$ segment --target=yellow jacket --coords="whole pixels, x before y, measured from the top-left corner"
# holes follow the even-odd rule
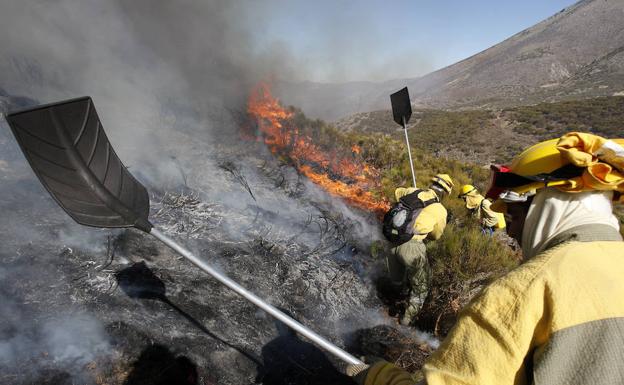
[[[417,217],[414,224],[415,236],[411,239],[422,240],[426,239],[435,240],[439,239],[442,235],[446,225],[447,211],[441,203],[434,203],[424,207]],[[395,190],[395,197],[397,201],[402,197],[403,197],[417,190],[413,187],[405,188],[400,187]],[[429,200],[437,196],[433,190],[429,189],[425,189],[417,196],[424,201]]]
[[[427,385],[460,385],[589,384],[596,385],[619,384],[624,382],[624,293],[624,242],[617,231],[607,225],[585,225],[572,229],[553,240],[548,250],[532,259],[489,286],[461,312],[459,320],[441,346],[425,363],[423,370]],[[379,363],[372,367],[363,383],[367,385],[394,385],[414,383],[410,374],[387,363]]]
[[[480,203],[478,211],[478,216],[484,226],[491,227],[504,228],[505,225],[504,216],[501,223],[501,218],[502,214],[494,212],[491,208],[492,202],[488,199],[483,198]]]

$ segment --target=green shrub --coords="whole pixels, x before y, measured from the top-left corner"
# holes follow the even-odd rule
[[[428,254],[432,261],[433,284],[438,287],[452,287],[464,281],[470,280],[482,275],[492,279],[507,271],[517,265],[518,261],[517,255],[511,248],[504,246],[498,238],[482,234],[478,223],[468,220],[462,226],[451,223],[446,227],[443,237],[436,241],[428,244]]]

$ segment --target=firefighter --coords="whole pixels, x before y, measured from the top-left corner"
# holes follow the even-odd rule
[[[443,197],[450,194],[453,186],[452,178],[446,174],[439,174],[432,177],[430,188],[422,190],[416,195],[421,202],[432,202],[420,210],[413,223],[414,236],[407,242],[391,248],[391,253],[388,257],[388,267],[393,285],[407,288],[409,292],[407,307],[400,320],[401,325],[409,325],[422,306],[429,292],[430,280],[430,267],[426,255],[425,240],[438,240],[442,235],[446,226],[447,210],[440,202]],[[414,187],[406,188],[400,187],[395,190],[395,197],[397,201],[417,191]]]
[[[412,385],[422,378],[422,384],[478,384],[516,385],[521,384],[589,384],[600,385],[624,383],[624,366],[621,361],[624,351],[624,262],[624,246],[617,219],[613,214],[613,202],[624,202],[624,139],[608,140],[591,134],[569,133],[559,139],[540,143],[525,150],[507,167],[494,167],[492,184],[486,196],[496,198],[492,209],[507,213],[508,221],[507,232],[521,243],[526,262],[489,286],[462,311],[456,324],[438,350],[428,358],[418,375],[412,375],[383,360],[356,375],[358,383],[369,385]]]
[[[496,229],[502,229],[506,227],[505,219],[503,214],[493,211],[491,208],[492,200],[483,197],[473,185],[463,185],[460,190],[460,193],[458,197],[464,200],[466,207],[480,222],[482,227],[483,234],[492,235]]]

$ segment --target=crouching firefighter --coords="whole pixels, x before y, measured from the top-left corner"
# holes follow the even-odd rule
[[[395,193],[396,203],[384,216],[383,233],[393,246],[387,258],[389,274],[393,285],[400,287],[407,285],[409,296],[407,307],[400,321],[404,325],[409,325],[421,308],[429,292],[430,280],[430,267],[426,255],[425,239],[434,240],[441,238],[445,228],[447,219],[447,211],[440,202],[443,197],[451,193],[453,182],[448,174],[438,174],[431,179],[430,189],[404,188],[396,188]]]
[[[502,229],[506,227],[505,219],[503,214],[493,211],[491,208],[492,201],[490,199],[484,198],[474,186],[470,185],[463,185],[460,190],[460,193],[458,197],[464,200],[466,208],[479,220],[482,228],[482,232],[487,235],[492,235],[495,230]]]
[[[492,184],[486,196],[494,198],[493,209],[505,213],[508,219],[507,232],[520,242],[526,262],[483,290],[460,314],[457,322],[437,351],[427,359],[418,378],[386,362],[377,362],[356,376],[358,383],[369,385],[405,385],[420,382],[427,385],[454,384],[472,385],[577,384],[607,385],[624,383],[624,283],[624,244],[613,209],[614,202],[624,203],[624,139],[609,140],[591,134],[569,133],[558,139],[543,142],[529,148],[515,158],[509,167],[493,167]]]

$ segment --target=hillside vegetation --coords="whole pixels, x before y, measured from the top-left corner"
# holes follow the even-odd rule
[[[518,263],[518,253],[509,246],[509,239],[500,234],[492,238],[481,234],[480,227],[476,220],[471,217],[456,194],[462,184],[473,183],[483,190],[489,176],[489,170],[475,164],[433,155],[420,147],[412,148],[416,176],[419,187],[427,187],[432,176],[438,173],[448,173],[453,178],[456,188],[443,202],[450,214],[451,219],[441,240],[427,244],[432,263],[434,290],[418,323],[418,327],[443,335],[454,321],[456,313],[483,284],[502,274]],[[374,192],[377,197],[393,200],[394,188],[401,186],[408,186],[412,184],[410,167],[405,142],[389,133],[340,130],[322,121],[307,119],[302,112],[294,109],[294,123],[301,131],[315,138],[315,142],[327,151],[350,153],[353,145],[359,146],[361,160],[380,170],[381,184]],[[380,259],[384,258],[388,245],[384,242],[371,245],[371,252]]]
[[[513,123],[513,130],[518,133],[533,135],[542,140],[560,136],[569,131],[578,131],[591,132],[608,138],[624,137],[624,96],[606,97],[576,101],[568,101],[556,103],[543,103],[536,105],[503,110],[504,116]]]
[[[488,165],[493,162],[507,163],[524,148],[539,141],[556,137],[573,130],[591,132],[607,137],[623,136],[622,125],[624,121],[624,97],[606,97],[586,100],[539,104],[496,111],[473,110],[467,111],[419,110],[413,113],[409,126],[409,131],[416,176],[420,186],[427,186],[429,178],[437,173],[449,173],[455,182],[456,191],[444,201],[452,218],[441,240],[429,244],[428,248],[433,262],[435,291],[418,326],[442,334],[452,323],[456,312],[484,283],[507,271],[518,263],[518,253],[512,248],[510,240],[501,234],[493,239],[485,237],[480,233],[478,223],[471,217],[455,194],[460,185],[468,183],[476,185],[481,191],[485,190],[489,174]],[[359,145],[361,160],[377,168],[381,175],[381,183],[373,192],[379,198],[385,197],[392,200],[395,187],[411,185],[411,175],[403,131],[393,120],[390,111],[378,111],[355,115],[332,126],[320,120],[309,120],[301,111],[295,110],[295,124],[312,137],[327,151],[350,152],[353,145]],[[373,253],[383,258],[384,245],[374,244]],[[624,225],[624,208],[618,206],[615,211]]]
[[[451,111],[437,110],[415,110],[408,125],[411,146],[435,155],[486,166],[490,163],[507,163],[524,148],[539,141],[558,137],[569,131],[581,131],[590,132],[607,137],[624,137],[624,96],[613,96],[590,99],[552,103],[543,103],[535,105],[510,108],[496,111],[482,110]],[[358,114],[335,123],[337,127],[344,131],[366,134],[384,133],[395,139],[404,141],[403,130],[392,119],[391,111],[387,110]]]

